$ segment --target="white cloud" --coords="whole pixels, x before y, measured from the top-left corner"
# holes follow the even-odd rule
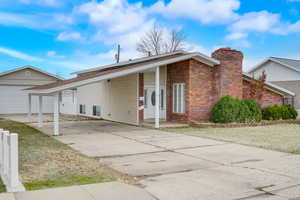
[[[53,50],[47,52],[47,56],[51,58],[56,58],[60,59],[65,58],[65,56],[59,55],[58,55],[56,51],[51,51]]]
[[[63,1],[55,0],[19,0],[20,3],[25,4],[33,4],[41,6],[50,7],[57,7],[62,5],[63,3]]]
[[[69,16],[67,16],[63,14],[54,13],[48,14],[20,14],[5,12],[1,12],[0,10],[0,24],[3,25],[8,26],[23,27],[27,28],[40,30],[45,29],[50,29],[55,30],[62,29],[69,25],[73,23],[73,19]]]
[[[142,7],[142,3],[129,4],[126,0],[105,0],[101,2],[92,1],[88,3],[83,4],[75,9],[77,13],[85,14],[88,15],[90,22],[97,27],[102,27],[106,29],[107,28],[109,32],[114,33],[122,32],[130,30],[137,28],[143,24],[145,20],[146,13]]]
[[[83,40],[83,38],[79,32],[64,32],[60,33],[57,37],[57,40],[62,41],[68,41],[72,40],[70,41],[74,40],[76,41]]]
[[[281,20],[281,15],[276,13],[271,13],[267,11],[262,11],[258,12],[251,12],[240,16],[238,20],[237,20],[229,26],[230,33],[224,38],[228,41],[233,41],[240,46],[244,47],[248,47],[251,45],[247,39],[250,34],[255,33],[260,33],[258,34],[267,33],[281,35],[285,35],[290,33],[299,32],[300,30],[300,21],[293,23],[286,22]]]
[[[235,11],[239,9],[240,5],[240,1],[238,0],[179,0],[172,0],[167,4],[160,0],[150,8],[150,12],[159,13],[166,17],[171,18],[177,18],[181,17],[193,19],[198,20],[202,23],[206,24],[211,23],[223,23],[231,21],[237,17]]]
[[[238,40],[246,38],[248,35],[247,33],[235,32],[232,33],[228,35],[227,35],[225,39],[228,40]]]
[[[0,47],[0,53],[3,54],[16,58],[28,61],[43,61],[43,59],[29,55],[25,53],[11,49],[3,47]]]
[[[236,22],[231,25],[230,29],[234,32],[242,33],[247,32],[252,32],[250,31],[257,32],[265,32],[280,33],[282,30],[279,29],[281,25],[280,24],[280,15],[278,14],[274,14],[267,11],[263,11],[259,12],[253,12],[247,13],[241,16],[240,17]]]

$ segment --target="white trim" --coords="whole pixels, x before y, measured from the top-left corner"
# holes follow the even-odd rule
[[[265,84],[267,87],[267,89],[278,94],[283,95],[288,95],[295,96],[295,93],[292,92],[288,90],[273,84],[268,82],[265,83]],[[250,75],[243,73],[243,77],[244,79],[249,81],[253,79]]]
[[[84,73],[91,72],[104,69],[126,65],[149,61],[151,60],[173,55],[180,54],[186,55],[191,54],[196,54],[200,57],[202,62],[206,62],[204,61],[206,60],[210,62],[204,64],[212,63],[219,64],[219,61],[216,60],[199,52],[189,53],[182,51],[175,51],[177,52],[168,53],[160,55],[147,57],[135,59],[134,60],[117,63],[109,65],[102,66],[85,70],[83,70],[71,73],[71,75],[75,75]]]
[[[166,65],[169,64],[193,58],[194,59],[199,60],[199,53],[194,53],[196,54],[191,54],[180,56],[181,57],[172,58],[162,61],[134,68],[116,72],[96,77],[87,79],[80,81],[75,82],[52,88],[48,89],[36,90],[28,90],[29,93],[42,94],[49,94],[68,89],[72,89],[81,86],[93,83],[102,81],[103,80],[115,78],[126,75],[143,71],[154,68],[158,66]],[[214,66],[220,63],[214,59],[213,59],[211,64],[210,62],[210,66]]]
[[[177,51],[175,52],[169,53],[153,56],[139,58],[127,61],[125,61],[113,64],[107,65],[102,66],[88,69],[74,72],[71,73],[71,75],[75,75],[84,73],[91,72],[99,70],[106,69],[111,67],[115,67],[124,65],[133,64],[141,62],[149,61],[150,60],[159,58],[163,57],[168,56],[179,54],[186,54],[186,52],[182,51]]]
[[[292,66],[285,63],[281,62],[275,58],[271,57],[270,57],[266,59],[262,62],[258,64],[248,71],[248,73],[252,73],[250,74],[254,73],[254,71],[258,70],[260,68],[266,63],[270,61],[272,61],[276,63],[284,66],[295,71],[300,73],[300,70]]]
[[[158,66],[156,67],[155,76],[155,128],[160,128],[160,67]]]
[[[139,92],[140,86],[139,82],[140,82],[139,78],[140,79],[139,73],[137,73],[137,83],[136,81],[137,87],[137,106],[136,104],[137,110],[136,108],[137,116],[137,121],[136,121],[139,126],[140,122],[139,118],[140,112],[139,113],[140,109],[139,103],[140,101],[139,97],[140,98]]]
[[[173,108],[172,113],[180,114],[184,114],[186,112],[185,105],[185,83],[173,83],[172,87],[173,91],[173,95],[172,93],[173,99],[172,106]],[[175,89],[176,91],[176,98],[175,95]],[[175,97],[176,99],[176,106],[175,103]]]
[[[42,73],[55,78],[60,80],[64,80],[65,79],[61,77],[47,72],[41,70],[35,67],[31,66],[25,66],[23,67],[22,67],[11,70],[1,73],[0,72],[0,76],[8,75],[9,74],[19,71],[26,69],[29,69],[40,72],[41,73]]]

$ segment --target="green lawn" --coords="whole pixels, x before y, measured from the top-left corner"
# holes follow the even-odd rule
[[[135,183],[135,181],[132,177],[126,176],[102,164],[98,160],[87,157],[74,150],[53,138],[42,133],[40,131],[25,124],[7,120],[0,119],[0,127],[13,133],[19,133],[19,139],[20,173],[23,183],[27,190],[31,190],[74,185],[88,184],[111,181],[115,181],[117,180],[128,183]]]
[[[300,125],[294,124],[281,124],[277,125],[262,126],[252,127],[226,128],[195,128],[191,127],[183,128],[174,128],[162,129],[164,130],[179,133],[201,137],[219,140],[226,141],[258,147],[268,149],[297,154],[300,154]]]

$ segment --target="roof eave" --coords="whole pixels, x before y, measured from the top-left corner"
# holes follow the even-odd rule
[[[70,83],[65,85],[59,86],[53,88],[37,90],[26,90],[30,93],[49,94],[65,90],[74,88],[93,83],[98,82],[104,80],[115,78],[126,75],[138,72],[143,71],[160,66],[182,61],[190,59],[194,59],[198,60],[202,62],[206,61],[208,65],[213,67],[214,66],[219,64],[220,62],[214,59],[207,57],[208,58],[201,56],[203,55],[198,53],[194,53],[192,54],[184,55],[180,57],[172,58],[171,58],[167,60],[149,64],[147,64],[143,66],[131,69],[123,70],[125,71],[114,72],[114,73],[96,77],[79,81],[78,82]]]
[[[265,84],[268,90],[269,89],[271,91],[272,91],[280,95],[284,96],[288,95],[292,96],[296,96],[294,95],[296,94],[288,90],[273,84],[268,82],[265,83]],[[253,79],[252,77],[247,74],[243,73],[243,77],[244,79],[249,81]]]

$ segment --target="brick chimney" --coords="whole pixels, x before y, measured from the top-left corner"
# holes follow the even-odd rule
[[[229,95],[236,98],[242,99],[243,95],[243,86],[242,75],[243,57],[243,53],[239,51],[229,48],[221,48],[212,53],[212,57],[220,61],[220,65],[215,66],[214,68],[215,96],[215,100],[217,100],[221,97],[225,95]]]

